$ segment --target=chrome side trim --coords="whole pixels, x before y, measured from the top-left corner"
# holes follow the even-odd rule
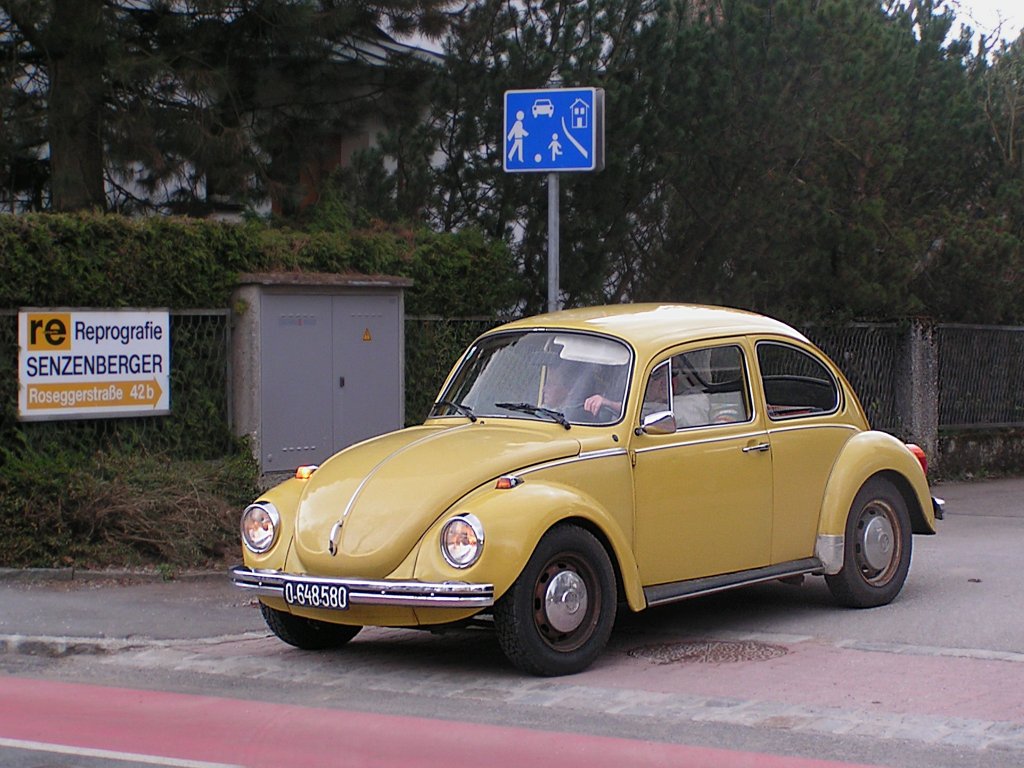
[[[838,423],[819,423],[817,424],[795,424],[784,426],[769,426],[767,430],[769,434],[796,431],[826,429],[843,429],[856,432],[861,431],[853,425]],[[811,416],[798,417],[788,417],[793,419],[800,418],[811,418]],[[830,414],[821,414],[825,416]]]
[[[624,448],[612,448],[582,453],[561,459],[557,459],[516,471],[515,474],[520,476],[556,467],[579,462],[584,461],[620,456],[628,456],[628,451]]]
[[[446,582],[434,583],[414,581],[357,579],[353,578],[319,577],[268,570],[255,570],[241,565],[230,569],[229,574],[235,586],[256,595],[283,599],[285,583],[316,583],[343,586],[348,590],[349,605],[383,605],[444,608],[484,608],[494,605],[494,589],[492,584],[477,584],[462,582]]]
[[[611,448],[594,451],[582,452],[575,458],[582,461],[585,460],[603,458],[618,455],[624,455],[628,453],[625,448]]]
[[[757,430],[757,431],[711,437],[675,442],[665,445],[650,446],[636,449],[637,454],[692,446],[697,445],[729,441],[734,441],[764,437],[767,433],[763,430]]]
[[[822,563],[822,572],[826,574],[836,574],[842,569],[845,546],[845,535],[818,535],[815,547],[815,555]]]
[[[812,573],[820,573],[822,566],[821,560],[814,557],[739,572],[646,587],[643,589],[648,607],[670,603],[702,595],[712,594],[730,589],[778,579]]]
[[[769,437],[775,433],[807,430],[826,429],[844,429],[856,432],[857,428],[851,425],[841,424],[799,424],[782,427],[769,426],[767,430],[760,430],[751,432],[675,442],[665,445],[650,446],[636,449],[637,454],[669,449],[734,440],[750,439],[767,435]],[[722,426],[720,425],[708,425],[712,426]]]

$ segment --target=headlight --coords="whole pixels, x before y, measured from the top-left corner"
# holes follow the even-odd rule
[[[257,554],[262,554],[269,550],[275,543],[280,525],[280,516],[273,504],[266,502],[258,502],[248,506],[244,511],[241,518],[241,534],[243,542],[248,550]]]
[[[456,568],[466,568],[474,564],[479,558],[482,552],[484,541],[484,534],[483,527],[478,518],[471,514],[464,514],[456,517],[446,523],[441,532],[441,549],[446,562]]]

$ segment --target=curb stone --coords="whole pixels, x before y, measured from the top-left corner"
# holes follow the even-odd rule
[[[172,571],[169,576],[155,570],[93,570],[73,568],[0,568],[0,582],[75,581],[96,581],[118,579],[152,583],[228,578],[227,569],[217,570]]]
[[[241,634],[199,639],[177,640],[160,640],[147,638],[129,639],[12,635],[0,635],[0,654],[16,654],[56,658],[80,655],[92,655],[97,656],[117,654],[121,652],[155,648],[193,647],[197,645],[215,645],[223,643],[266,638],[268,633],[258,632],[251,632]]]

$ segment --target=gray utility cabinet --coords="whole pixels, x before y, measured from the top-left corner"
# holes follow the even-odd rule
[[[404,290],[412,282],[402,278],[286,273],[242,276],[234,298],[236,320],[233,338],[235,432],[250,435],[263,474],[290,471],[303,464],[318,464],[342,448],[369,437],[402,427],[404,419]]]

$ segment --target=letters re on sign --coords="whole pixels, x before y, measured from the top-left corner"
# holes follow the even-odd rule
[[[170,413],[169,376],[170,372],[169,315],[167,311],[133,310],[26,309],[19,311],[19,419],[25,421],[163,415]]]

